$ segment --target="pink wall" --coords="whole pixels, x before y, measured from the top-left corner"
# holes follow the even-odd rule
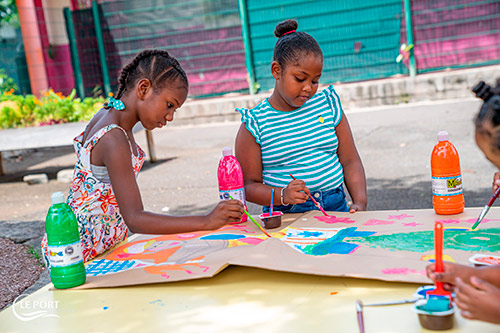
[[[415,47],[414,51],[417,62],[417,70],[481,63],[488,61],[500,59],[500,3],[495,3],[474,5],[472,1],[460,0],[456,1],[434,0],[412,0],[412,16]],[[406,44],[406,32],[404,19],[402,23],[401,42]],[[464,7],[462,8],[448,8],[451,6]]]

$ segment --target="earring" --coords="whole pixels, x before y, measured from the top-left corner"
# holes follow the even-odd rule
[[[125,109],[125,106],[121,100],[117,99],[113,98],[115,97],[110,96],[109,98],[108,105],[112,107],[118,111],[121,111]]]

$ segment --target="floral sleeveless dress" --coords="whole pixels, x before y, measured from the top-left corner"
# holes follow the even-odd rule
[[[100,138],[113,129],[118,128],[124,132],[128,139],[127,133],[115,123],[100,129],[86,144],[82,141],[84,132],[74,138],[74,146],[77,158],[71,186],[67,201],[77,218],[82,247],[84,262],[92,259],[127,238],[128,229],[121,215],[111,184],[102,182],[92,174],[90,163],[91,151]],[[145,158],[145,152],[137,145],[138,155],[131,154],[133,168],[136,178],[142,166]],[[41,245],[46,264],[48,263],[47,244],[47,237],[45,233]]]

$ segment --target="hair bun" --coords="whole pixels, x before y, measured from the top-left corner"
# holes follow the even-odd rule
[[[277,24],[275,28],[274,35],[278,38],[282,37],[285,34],[298,28],[298,24],[296,20],[290,19],[288,19]]]
[[[485,102],[489,100],[493,94],[492,90],[491,92],[491,87],[483,81],[481,81],[471,90],[475,93],[476,97],[483,99]]]

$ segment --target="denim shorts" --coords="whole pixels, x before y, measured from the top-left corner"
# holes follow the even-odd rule
[[[317,190],[319,191],[311,191],[311,195],[321,206],[325,211],[333,211],[348,212],[349,208],[345,199],[345,193],[342,185],[336,188],[331,190],[325,191]],[[285,213],[301,213],[313,210],[319,210],[314,204],[309,197],[306,202],[300,204],[280,205],[273,206],[273,210],[278,211]],[[263,206],[263,213],[269,212],[269,206]]]

